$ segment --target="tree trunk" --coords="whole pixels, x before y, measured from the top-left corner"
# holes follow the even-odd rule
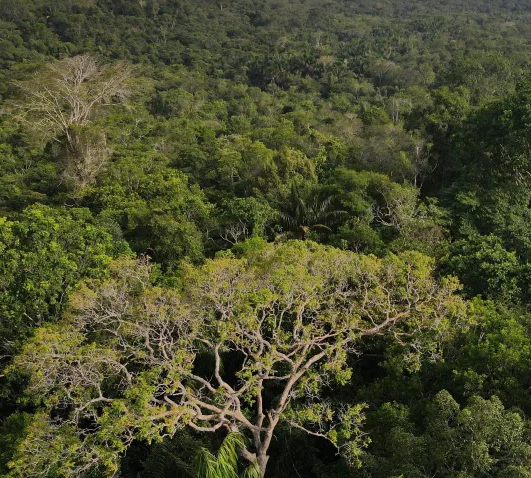
[[[258,454],[257,458],[258,464],[260,468],[262,477],[266,476],[265,475],[266,470],[269,457],[265,452],[263,453]]]

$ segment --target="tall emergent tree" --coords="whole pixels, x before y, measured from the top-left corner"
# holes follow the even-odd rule
[[[100,64],[95,57],[89,54],[83,54],[45,65],[30,79],[16,84],[24,95],[24,101],[17,105],[21,113],[21,117],[27,120],[47,140],[53,139],[61,144],[66,163],[64,173],[67,179],[74,183],[75,187],[82,187],[92,182],[104,166],[107,159],[106,137],[103,131],[89,127],[91,123],[105,107],[123,102],[129,92],[128,84],[132,73],[132,68],[124,63],[118,63],[110,66]]]
[[[40,477],[44,468],[57,476],[74,477],[96,468],[110,476],[117,472],[117,456],[135,440],[156,440],[186,425],[199,432],[213,432],[222,429],[247,435],[251,444],[241,449],[242,458],[265,473],[270,445],[277,427],[281,423],[330,441],[354,465],[359,464],[359,454],[368,441],[362,430],[364,404],[338,406],[322,392],[333,383],[345,384],[351,377],[348,353],[362,353],[364,339],[381,336],[405,347],[405,356],[414,362],[418,353],[438,354],[440,339],[453,332],[464,311],[464,303],[454,293],[458,285],[455,279],[434,280],[432,260],[416,252],[380,259],[317,245],[311,242],[294,241],[279,245],[255,245],[239,259],[231,254],[207,261],[202,267],[186,267],[181,291],[152,287],[150,264],[125,260],[117,262],[109,280],[87,282],[72,300],[69,312],[61,323],[40,328],[16,359],[13,368],[29,375],[28,394],[40,407],[11,465],[14,477]]]

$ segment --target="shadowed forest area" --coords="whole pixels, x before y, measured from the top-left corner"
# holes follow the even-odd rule
[[[0,0],[0,476],[7,478],[531,478],[531,5],[528,0]]]

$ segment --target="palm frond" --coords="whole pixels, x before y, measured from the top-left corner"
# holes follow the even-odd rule
[[[243,435],[239,433],[234,432],[228,434],[224,440],[217,454],[217,460],[219,476],[225,478],[237,478],[238,457],[238,453],[245,445],[245,441]]]
[[[318,206],[319,213],[324,214],[328,211],[332,204],[333,198],[332,196],[328,196],[330,197],[325,198]],[[316,201],[317,203],[317,199],[316,197]]]
[[[322,230],[328,232],[332,232],[332,229],[329,227],[323,224],[316,224],[311,227],[313,231],[314,230]]]
[[[342,217],[348,216],[348,212],[343,210],[338,210],[334,211],[331,211],[327,213],[326,214],[326,218],[331,217],[335,219],[338,219]]]
[[[218,469],[216,457],[209,451],[205,448],[201,448],[198,452],[196,456],[195,462],[195,466],[197,473],[198,478],[224,478],[218,474]]]
[[[288,214],[283,212],[279,212],[278,215],[281,222],[286,228],[291,229],[296,228],[297,222],[298,222],[295,218]]]
[[[339,219],[347,215],[347,211],[333,210],[334,197],[331,195],[321,200],[318,194],[309,190],[300,191],[296,188],[292,188],[285,210],[278,213],[280,221],[287,231],[295,232],[311,229],[316,230],[320,229],[328,232],[332,232],[330,226],[335,225]],[[301,233],[303,238],[305,233]]]
[[[196,456],[195,464],[198,478],[238,478],[238,456],[240,450],[245,447],[245,438],[241,433],[233,432],[226,436],[221,445],[215,457],[208,449],[201,448]]]
[[[176,453],[176,444],[170,440],[156,444],[153,448],[152,452],[147,460],[143,464],[143,471],[141,475],[144,478],[164,478],[191,477],[195,476],[192,466],[181,459]]]
[[[241,477],[242,478],[262,478],[262,474],[259,466],[257,461],[255,461],[255,462],[246,468],[243,473]]]

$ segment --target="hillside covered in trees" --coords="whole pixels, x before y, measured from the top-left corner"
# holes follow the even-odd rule
[[[0,0],[0,478],[38,478],[531,478],[531,3],[519,0]]]

